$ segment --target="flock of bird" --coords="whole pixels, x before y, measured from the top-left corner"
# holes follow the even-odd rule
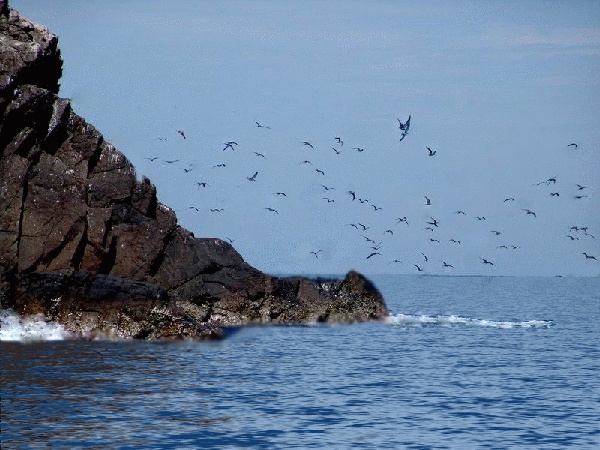
[[[465,238],[442,236],[439,230],[443,229],[448,218],[435,217],[432,211],[424,220],[423,216],[410,218],[405,215],[398,215],[393,222],[381,225],[381,220],[375,219],[380,225],[370,225],[368,220],[351,221],[342,225],[355,229],[355,240],[364,244],[364,248],[358,243],[353,244],[366,260],[373,260],[377,258],[388,258],[389,264],[409,264],[418,273],[427,272],[433,262],[442,270],[452,271],[455,267],[452,261],[445,258],[434,262],[428,255],[428,245],[440,245],[461,246]],[[346,202],[350,204],[363,205],[375,214],[383,210],[383,206],[351,188],[331,185],[324,169],[314,165],[313,157],[304,155],[298,158],[296,170],[311,170],[318,179],[314,183],[320,187],[321,197],[315,200],[334,205],[338,202]],[[405,261],[406,258],[394,257],[385,252],[386,240],[413,227],[418,227],[427,236],[424,241],[414,242],[414,246],[423,245],[419,260]],[[330,147],[336,156],[349,151],[361,154],[366,151],[365,147],[347,145],[342,136],[333,136]],[[153,155],[145,157],[152,163],[162,163],[167,165],[182,164],[177,166],[185,174],[193,174],[196,168],[195,164]],[[565,239],[572,241],[595,239],[588,226],[572,225],[565,233]],[[567,195],[557,189],[557,176],[553,176],[531,184],[534,189],[550,187],[548,196],[554,198]],[[234,140],[221,143],[219,154],[229,153],[240,154],[242,147]],[[399,142],[403,142],[410,133],[411,115],[404,122],[398,118]],[[588,188],[581,184],[576,184],[571,188],[575,191],[572,196],[575,200],[580,201],[589,198]],[[260,167],[248,170],[246,178],[248,183],[260,183],[262,171]],[[297,147],[312,153],[322,150],[308,140],[297,142]],[[495,248],[499,251],[518,251],[522,246],[499,242]],[[533,220],[539,220],[537,211],[527,208],[518,208],[522,215]],[[484,266],[495,266],[494,258],[487,255],[478,255],[477,260]],[[198,190],[210,189],[214,186],[204,179],[194,181]],[[426,210],[431,207],[435,200],[426,192],[422,197],[423,206]],[[321,248],[314,248],[306,254],[312,258],[320,259],[325,251]],[[424,157],[434,158],[438,157],[438,150],[425,146]],[[280,209],[270,205],[265,205],[261,208],[269,214],[280,215]],[[489,222],[485,215],[475,213],[471,219],[485,225]],[[213,161],[210,165],[211,170],[225,169],[228,165],[224,162]],[[273,196],[284,200],[289,197],[287,191],[274,189]],[[206,208],[207,212],[218,214],[226,210],[223,205]],[[493,226],[488,229],[490,236],[499,237],[505,233]],[[273,128],[255,120],[254,124],[256,128],[267,132]],[[580,252],[586,261],[597,261],[596,256],[587,252]],[[470,218],[463,209],[458,209],[453,212],[456,217],[464,216],[466,221]],[[264,152],[250,151],[257,158],[267,160],[268,156]],[[515,203],[515,196],[497,200],[503,204]],[[180,139],[187,140],[188,136],[184,130],[175,130]],[[202,212],[203,208],[189,204],[188,209]],[[571,143],[566,146],[572,149],[578,149],[577,143]],[[158,137],[157,140],[166,141],[167,137]],[[223,177],[215,177],[219,180],[228,180]],[[244,149],[245,154],[250,154],[249,150]],[[459,230],[449,230],[458,234]]]

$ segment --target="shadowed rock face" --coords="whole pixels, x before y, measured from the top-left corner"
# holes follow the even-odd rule
[[[156,189],[146,177],[137,182],[135,170],[126,157],[105,140],[97,130],[73,112],[69,100],[57,97],[62,65],[57,37],[44,28],[21,17],[4,2],[0,2],[0,291],[1,306],[14,308],[22,314],[40,313],[65,325],[67,329],[81,334],[142,338],[193,338],[222,336],[220,326],[262,323],[350,322],[382,319],[387,313],[383,299],[370,282],[356,272],[350,272],[344,280],[317,281],[300,278],[278,278],[268,276],[247,264],[230,244],[219,239],[198,238],[178,225],[174,212],[157,201]]]

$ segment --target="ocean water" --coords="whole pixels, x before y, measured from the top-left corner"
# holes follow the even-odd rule
[[[600,278],[522,278],[400,276],[372,276],[393,314],[387,322],[342,326],[255,327],[232,330],[226,341],[165,343],[100,341],[86,342],[63,340],[60,330],[35,322],[21,322],[6,313],[2,317],[0,442],[2,449],[38,448],[199,449],[222,448],[286,449],[290,448],[365,449],[401,448],[414,449],[530,448],[535,449],[600,449]]]

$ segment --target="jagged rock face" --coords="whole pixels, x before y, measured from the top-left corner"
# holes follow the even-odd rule
[[[125,337],[194,337],[219,335],[214,326],[254,323],[300,323],[310,321],[350,322],[378,319],[387,314],[382,297],[360,274],[351,273],[342,281],[318,282],[302,279],[281,279],[270,277],[249,266],[229,243],[216,239],[198,238],[178,225],[174,212],[157,201],[156,189],[147,178],[137,181],[135,170],[126,157],[105,140],[97,130],[73,112],[69,101],[57,96],[62,65],[57,37],[44,28],[23,18],[0,2],[0,210],[0,273],[4,306],[15,307],[22,313],[40,312],[76,331],[104,332]],[[86,317],[86,327],[81,327],[81,314]]]

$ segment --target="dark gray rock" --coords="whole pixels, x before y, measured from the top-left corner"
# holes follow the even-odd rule
[[[22,314],[41,313],[62,323],[73,332],[140,338],[188,338],[221,336],[218,326],[261,323],[351,322],[381,319],[388,314],[381,295],[364,277],[352,271],[344,280],[315,280],[271,277],[248,265],[231,245],[219,239],[198,238],[178,225],[174,211],[157,201],[156,189],[148,179],[137,180],[134,168],[124,155],[117,150],[90,124],[73,112],[69,101],[57,97],[62,65],[57,37],[46,29],[23,18],[4,3],[0,8],[0,276],[2,306],[14,308]]]

